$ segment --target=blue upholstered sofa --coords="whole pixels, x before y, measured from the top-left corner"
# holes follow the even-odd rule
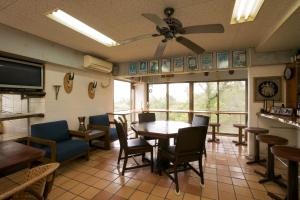
[[[87,141],[79,139],[72,139],[72,131],[69,131],[67,121],[61,120],[62,121],[49,122],[47,123],[35,124],[31,126],[31,136],[29,141],[34,146],[42,149],[47,153],[44,155],[52,161],[62,162],[82,156],[86,156],[87,160],[89,157],[89,145]],[[78,136],[78,133],[75,135]]]
[[[110,141],[114,141],[118,139],[117,132],[116,133],[116,128],[112,127],[109,126],[114,123],[112,122],[111,121],[110,123],[108,114],[102,114],[104,115],[100,115],[90,116],[89,119],[88,129],[98,129],[104,131],[105,131],[109,134],[106,134],[110,137],[106,138],[105,138],[108,143],[108,145],[110,145]],[[110,148],[109,146],[108,150]]]

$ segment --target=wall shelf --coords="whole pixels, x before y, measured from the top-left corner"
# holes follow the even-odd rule
[[[43,118],[45,116],[44,113],[13,113],[4,112],[0,113],[0,122],[3,121],[19,119],[30,118],[34,117],[38,117]]]

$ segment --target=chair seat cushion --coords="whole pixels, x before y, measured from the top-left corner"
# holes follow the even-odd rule
[[[153,148],[152,147],[148,142],[143,139],[139,138],[135,138],[137,139],[131,139],[127,141],[128,147],[129,148],[143,148],[145,147],[149,148]]]
[[[56,144],[57,148],[56,149],[56,160],[60,162],[67,160],[80,154],[82,154],[88,151],[89,150],[89,146],[88,143],[82,140],[73,139],[71,140],[67,140],[57,143]],[[46,157],[49,157],[49,159],[51,155],[51,151],[50,147],[43,147],[42,149],[46,151]]]

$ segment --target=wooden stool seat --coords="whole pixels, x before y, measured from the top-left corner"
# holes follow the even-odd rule
[[[243,129],[247,127],[247,125],[241,124],[233,124],[234,127],[238,128],[242,128]]]
[[[246,140],[247,140],[246,131],[245,134],[245,140],[244,142],[242,138],[243,134],[242,136],[243,131],[241,131],[247,127],[247,125],[243,124],[233,124],[234,127],[238,128],[239,132],[238,133],[238,141],[231,141],[237,145],[245,145],[245,146],[247,145]]]
[[[216,127],[220,127],[220,124],[218,123],[209,123],[209,126],[213,127],[212,128],[212,138],[207,140],[209,141],[207,142],[214,142],[219,143],[219,139],[217,138],[216,137]]]
[[[260,159],[260,147],[259,142],[256,138],[257,135],[265,134],[269,133],[269,130],[267,129],[256,127],[249,127],[245,129],[245,133],[250,133],[254,134],[254,155],[251,161],[248,161],[247,164],[256,164],[254,163],[263,164],[261,163],[266,162],[266,159]]]
[[[266,173],[263,173],[256,171],[255,172],[260,175],[266,178],[260,180],[259,183],[264,183],[270,181],[272,181],[285,188],[286,188],[286,185],[278,179],[282,178],[281,177],[281,175],[275,175],[274,168],[274,156],[271,151],[271,147],[272,147],[275,145],[284,145],[288,143],[288,140],[284,138],[278,136],[272,135],[257,135],[256,137],[259,141],[267,144],[268,145],[267,150],[268,154],[267,159],[267,168]]]
[[[284,138],[278,136],[272,135],[257,135],[256,138],[260,141],[267,144],[272,145],[284,145],[288,143],[288,140]]]
[[[296,162],[300,162],[300,149],[298,148],[287,146],[275,146],[271,148],[272,153],[277,156],[285,159],[288,160]]]
[[[287,193],[286,200],[291,200],[298,199],[298,192],[299,194],[298,187],[298,162],[300,162],[300,149],[298,148],[291,147],[287,146],[275,146],[271,148],[271,150],[274,155],[288,160],[288,176]],[[268,192],[268,195],[274,199],[282,199],[276,195],[272,193]]]
[[[266,134],[269,133],[269,130],[267,129],[256,127],[249,127],[244,130],[250,133],[252,133],[256,135],[262,134]]]

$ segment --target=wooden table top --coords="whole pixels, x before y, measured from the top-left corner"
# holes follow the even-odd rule
[[[19,143],[11,141],[7,141],[3,142],[0,142],[0,171],[8,169],[17,165],[20,164],[26,163],[43,157],[45,153],[44,151],[37,148],[32,147]]]
[[[132,124],[131,126],[133,130],[137,132],[139,134],[145,136],[147,136],[160,139],[164,139],[171,138],[176,136],[178,132],[178,129],[183,128],[189,127],[193,126],[189,123],[177,121],[156,121],[152,122],[149,122]]]

